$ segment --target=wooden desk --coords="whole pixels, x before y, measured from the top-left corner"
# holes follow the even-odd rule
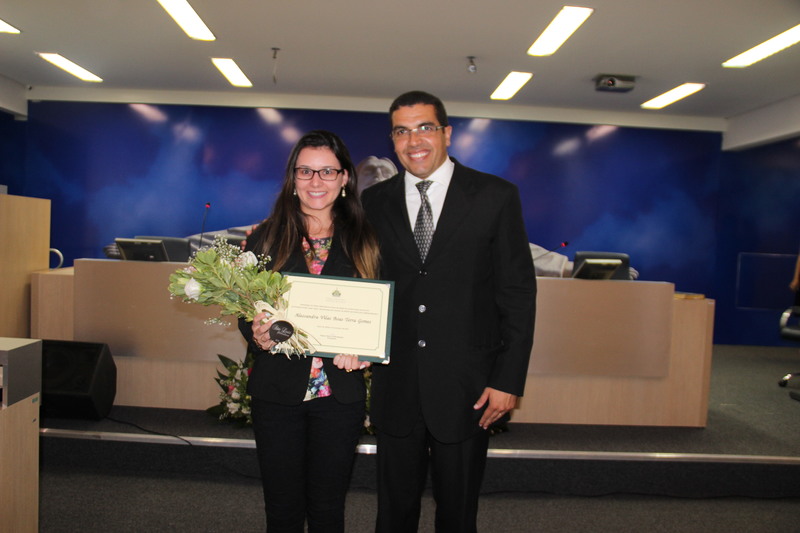
[[[539,278],[538,314],[534,345],[524,395],[512,416],[513,422],[576,424],[705,427],[707,420],[713,336],[714,300],[677,297],[672,284],[635,281],[603,281]]]
[[[673,284],[657,282],[597,281],[538,277],[537,323],[525,394],[511,419],[516,422],[578,424],[673,426],[702,427],[706,424],[711,362],[714,302],[706,299],[684,299],[676,297]],[[204,409],[219,402],[216,382],[217,353],[239,360],[247,347],[235,326],[223,328],[202,323],[215,315],[217,310],[170,300],[166,287],[169,274],[180,264],[89,260],[78,260],[74,270],[74,340],[108,343],[118,368],[117,405]],[[63,291],[71,276],[50,271],[33,275],[34,288]],[[54,324],[65,311],[54,310],[56,317],[41,316],[52,310],[35,304],[39,324]],[[47,330],[40,327],[39,335],[47,339]]]

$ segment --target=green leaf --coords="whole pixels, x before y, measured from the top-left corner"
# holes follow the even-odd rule
[[[237,366],[237,363],[231,359],[221,354],[217,354],[218,357],[222,363],[224,367],[228,368],[232,366]]]

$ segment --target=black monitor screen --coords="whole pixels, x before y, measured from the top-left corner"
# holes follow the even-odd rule
[[[191,252],[189,239],[187,238],[164,236],[136,235],[134,239],[141,240],[155,240],[163,242],[164,247],[167,255],[168,261],[175,262],[186,262],[189,260]]]
[[[575,253],[573,272],[572,277],[583,279],[605,279],[630,280],[629,257],[627,254],[610,252],[593,252],[579,251]]]
[[[120,253],[121,259],[125,260],[146,261],[168,261],[167,253],[164,244],[161,240],[145,239],[116,238],[115,241]]]

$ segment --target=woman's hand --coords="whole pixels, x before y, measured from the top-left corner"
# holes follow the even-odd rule
[[[348,372],[355,370],[363,370],[371,366],[371,363],[367,361],[359,361],[358,356],[349,354],[339,354],[334,357],[333,362],[335,366]]]
[[[260,313],[255,316],[252,324],[253,340],[254,343],[263,350],[268,351],[276,344],[270,337],[269,330],[273,322],[266,313]]]

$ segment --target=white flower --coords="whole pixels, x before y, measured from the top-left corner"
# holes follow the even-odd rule
[[[238,256],[235,261],[238,267],[255,267],[258,263],[258,259],[254,253],[250,251],[246,251]]]
[[[234,400],[238,400],[240,399],[240,395],[238,391],[234,389],[231,393],[231,398]]]
[[[199,282],[194,279],[195,278],[190,278],[186,283],[184,287],[184,291],[187,297],[193,300],[197,300],[202,292],[202,288]]]

